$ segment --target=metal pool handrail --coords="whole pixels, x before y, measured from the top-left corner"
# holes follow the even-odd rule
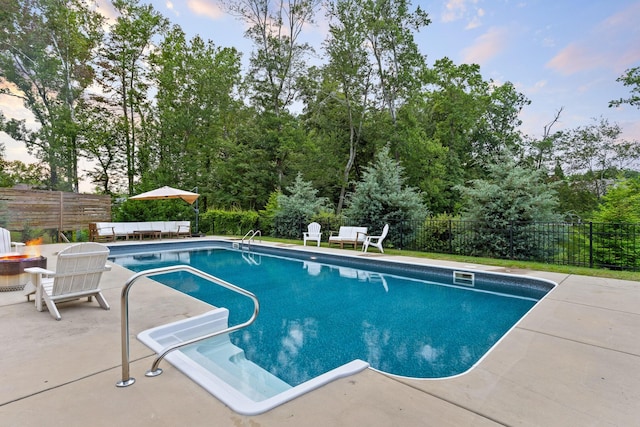
[[[247,245],[249,248],[251,244],[256,236],[257,234],[260,238],[260,242],[261,240],[261,230],[249,230],[244,236],[241,241],[241,244],[243,248],[245,245],[245,241],[247,241]]]
[[[187,265],[172,266],[146,270],[135,274],[129,278],[123,287],[121,295],[121,333],[122,355],[122,380],[116,383],[116,387],[126,387],[135,383],[135,378],[130,377],[129,345],[128,304],[128,294],[131,287],[139,278],[159,274],[181,271],[188,271],[195,275],[210,281],[252,299],[254,303],[254,311],[251,317],[246,322],[215,332],[167,347],[154,361],[151,369],[144,375],[149,376],[156,376],[162,373],[162,369],[158,368],[159,362],[169,353],[178,348],[206,339],[223,334],[230,333],[248,326],[254,322],[259,312],[259,302],[256,296],[250,292],[216,277],[206,273]]]

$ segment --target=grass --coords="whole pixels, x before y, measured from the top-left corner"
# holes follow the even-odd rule
[[[507,268],[540,271],[608,278],[633,281],[640,281],[640,272],[610,270],[602,269],[542,263],[502,259],[483,258],[437,253],[430,253],[415,251],[409,251],[385,248],[385,254],[431,259],[451,261],[495,266]],[[302,244],[301,240],[274,238],[267,236],[262,238],[264,241],[276,242],[288,244]],[[327,247],[327,243],[322,243],[322,247]]]

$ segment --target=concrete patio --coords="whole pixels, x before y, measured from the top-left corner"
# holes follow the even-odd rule
[[[210,306],[144,278],[130,292],[131,372],[137,383],[127,388],[115,388],[121,378],[120,297],[122,286],[133,273],[116,265],[103,276],[102,287],[112,310],[101,310],[96,302],[71,302],[61,306],[62,321],[55,321],[47,311],[37,312],[20,292],[0,292],[0,425],[9,426],[264,426],[640,426],[640,284],[636,282],[533,271],[510,272],[553,280],[559,285],[524,318],[471,372],[444,380],[409,380],[392,378],[370,370],[334,382],[256,417],[236,414],[164,360],[161,365],[165,374],[152,379],[144,376],[155,355],[134,337],[141,330],[208,311]],[[52,269],[55,265],[55,253],[67,245],[46,245],[41,247]],[[407,257],[407,261],[451,266],[460,264]],[[475,266],[479,269],[505,271],[499,268]],[[319,249],[340,254],[340,249]],[[296,245],[297,250],[311,250]]]

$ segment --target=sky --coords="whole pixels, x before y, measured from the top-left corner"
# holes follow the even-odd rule
[[[412,0],[412,10],[418,6],[428,13],[432,23],[415,35],[415,40],[430,66],[438,59],[448,56],[456,65],[477,63],[485,80],[491,79],[499,85],[509,81],[532,102],[521,112],[522,132],[533,137],[541,137],[545,126],[552,121],[557,111],[562,108],[562,114],[552,130],[572,129],[593,124],[595,119],[606,118],[611,124],[616,123],[623,129],[622,138],[628,141],[640,141],[640,109],[626,105],[616,108],[608,108],[609,100],[630,97],[630,88],[615,80],[628,69],[640,65],[640,0],[553,0]],[[217,0],[140,0],[151,4],[174,24],[180,25],[189,38],[198,35],[221,47],[235,47],[242,52],[245,64],[253,47],[244,36],[245,25],[236,18],[225,13]],[[321,44],[327,33],[327,21],[320,15],[316,24],[306,27],[302,39],[316,48],[316,56],[312,61],[323,61]],[[6,96],[0,96],[0,106],[6,117],[31,119],[30,114],[22,108],[20,102]],[[0,134],[0,141],[6,146],[5,159],[30,161],[23,144],[14,142],[4,134]],[[109,17],[113,14],[106,0],[98,0],[103,12]]]

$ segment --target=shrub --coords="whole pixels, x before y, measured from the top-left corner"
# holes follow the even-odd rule
[[[253,211],[248,211],[234,210],[230,211],[226,210],[211,209],[206,211],[201,217],[201,229],[208,230],[213,234],[220,235],[243,235],[250,230],[257,228],[259,216],[257,212]]]

